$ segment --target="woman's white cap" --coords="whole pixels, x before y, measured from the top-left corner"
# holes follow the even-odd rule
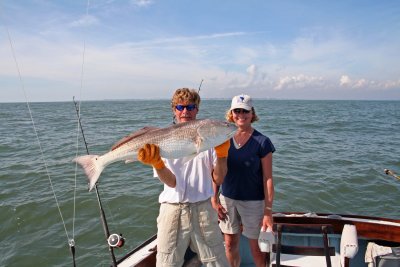
[[[234,96],[232,99],[230,111],[231,110],[239,108],[247,110],[251,110],[253,106],[251,97],[249,95],[241,94],[242,95]]]

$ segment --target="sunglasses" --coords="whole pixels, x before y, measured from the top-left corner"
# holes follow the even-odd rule
[[[183,111],[186,108],[187,111],[192,111],[197,108],[197,105],[195,104],[191,104],[187,105],[177,105],[176,104],[175,109],[179,111]]]
[[[233,111],[235,114],[239,114],[244,113],[242,114],[247,114],[251,111],[245,109],[237,108],[235,109],[233,109]]]

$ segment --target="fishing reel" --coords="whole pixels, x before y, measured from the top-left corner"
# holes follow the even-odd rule
[[[125,240],[122,236],[122,234],[111,234],[107,239],[109,246],[114,248],[117,247],[119,248],[123,246],[125,242]]]

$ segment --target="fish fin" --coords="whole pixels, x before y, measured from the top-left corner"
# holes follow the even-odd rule
[[[114,150],[119,147],[133,139],[143,135],[149,132],[160,129],[156,127],[146,126],[148,127],[144,127],[139,130],[132,133],[126,136],[121,139],[111,147],[111,151]]]
[[[197,154],[201,152],[203,142],[203,138],[201,136],[197,136],[195,141],[195,145]]]
[[[77,163],[82,166],[86,175],[87,175],[89,186],[89,191],[91,191],[99,178],[100,175],[104,168],[104,167],[98,160],[99,156],[97,155],[87,155],[83,156],[80,156],[75,158],[73,161]]]
[[[125,164],[132,163],[136,161],[137,161],[137,154],[139,153],[135,152],[130,156],[130,157],[125,160]]]

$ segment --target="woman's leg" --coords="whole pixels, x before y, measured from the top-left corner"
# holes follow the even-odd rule
[[[250,248],[253,258],[254,262],[256,267],[265,267],[266,265],[266,261],[267,253],[261,251],[258,245],[258,239],[248,239],[249,241]]]

